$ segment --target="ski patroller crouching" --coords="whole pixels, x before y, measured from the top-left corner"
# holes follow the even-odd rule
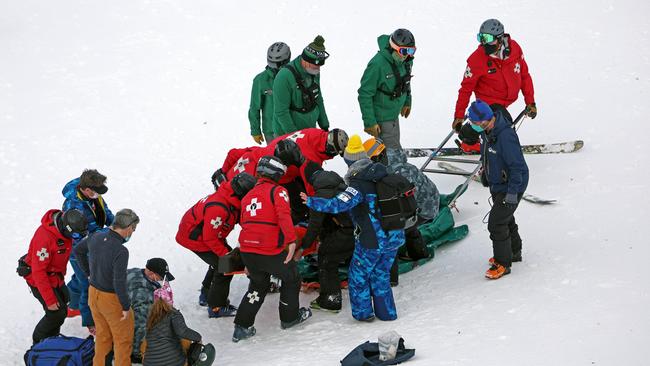
[[[345,191],[330,199],[303,196],[308,207],[315,210],[334,214],[349,211],[355,227],[355,247],[348,274],[350,299],[353,318],[362,321],[369,321],[376,317],[382,320],[393,320],[397,318],[397,312],[390,284],[390,277],[389,273],[398,249],[405,242],[404,229],[384,231],[379,216],[377,193],[375,183],[388,174],[384,165],[372,162],[367,156],[359,136],[354,134],[350,139],[344,155],[349,168],[345,178],[349,186]]]
[[[489,187],[493,202],[488,221],[488,228],[492,242],[494,257],[489,260],[491,266],[484,276],[490,279],[497,279],[510,273],[512,261],[521,261],[522,242],[515,219],[514,214],[527,187],[529,177],[529,173],[516,132],[511,128],[512,122],[508,115],[499,108],[493,111],[485,102],[478,100],[471,104],[468,113],[472,128],[482,134],[481,155],[483,170],[481,176],[484,186]]]

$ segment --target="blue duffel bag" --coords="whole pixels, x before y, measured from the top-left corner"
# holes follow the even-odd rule
[[[85,339],[60,335],[49,337],[32,346],[25,354],[24,359],[26,366],[92,366],[92,362],[94,355],[94,340],[92,335]]]

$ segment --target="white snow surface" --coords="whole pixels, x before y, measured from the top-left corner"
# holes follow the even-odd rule
[[[129,244],[131,267],[142,267],[149,257],[164,256],[177,279],[172,283],[177,303],[189,324],[218,349],[216,365],[334,365],[357,345],[394,328],[416,352],[411,365],[647,365],[650,358],[649,248],[647,239],[649,162],[647,149],[650,48],[648,1],[517,1],[509,0],[448,2],[402,1],[238,1],[124,0],[111,2],[8,0],[0,1],[0,235],[3,241],[0,313],[0,365],[18,365],[31,342],[31,331],[43,312],[15,271],[17,258],[25,252],[45,210],[62,206],[61,188],[85,168],[96,168],[109,177],[106,200],[114,212],[127,206],[139,214],[142,221]],[[539,116],[525,121],[519,132],[523,144],[583,139],[586,147],[574,154],[525,156],[531,170],[529,193],[560,200],[557,204],[541,207],[523,201],[516,215],[524,241],[524,261],[513,265],[512,274],[495,282],[483,278],[492,247],[482,218],[489,209],[487,190],[474,183],[458,203],[457,224],[469,224],[468,238],[437,250],[435,260],[401,277],[399,287],[394,289],[399,318],[392,322],[359,323],[352,319],[346,291],[344,311],[336,315],[318,312],[298,329],[280,330],[277,312],[278,294],[269,295],[256,320],[257,335],[247,342],[231,343],[232,319],[207,319],[206,309],[197,305],[198,289],[207,265],[173,240],[180,217],[197,200],[211,191],[210,174],[221,164],[228,148],[250,146],[247,114],[252,78],[264,68],[266,48],[279,39],[290,44],[294,57],[318,34],[323,34],[330,58],[322,69],[322,90],[331,125],[355,133],[363,132],[356,91],[365,65],[377,50],[376,37],[403,26],[414,32],[418,48],[413,74],[413,110],[409,119],[401,121],[403,146],[436,146],[448,132],[466,58],[476,47],[475,34],[483,19],[499,18],[523,48],[534,79]],[[83,337],[87,334],[78,317],[66,320],[62,333]],[[460,181],[460,177],[431,176],[442,192],[450,192]],[[242,275],[233,281],[230,299],[237,305],[248,283]],[[344,163],[338,158],[326,167],[344,173]],[[306,307],[316,294],[301,294],[301,304]],[[523,108],[523,97],[509,109],[514,115]],[[236,242],[238,230],[229,239]]]

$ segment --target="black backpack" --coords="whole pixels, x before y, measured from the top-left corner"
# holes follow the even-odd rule
[[[412,183],[402,176],[397,174],[388,174],[376,183],[376,188],[378,200],[378,207],[381,215],[380,220],[382,227],[385,231],[406,229],[414,225],[417,220],[417,204],[415,198],[415,187]]]

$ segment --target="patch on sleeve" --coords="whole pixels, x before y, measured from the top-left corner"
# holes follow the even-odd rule
[[[347,192],[348,192],[353,195],[357,195],[359,192],[355,189],[351,187],[349,187],[344,191]]]
[[[337,198],[338,199],[346,203],[351,199],[351,195],[346,192],[341,192],[336,196]]]

